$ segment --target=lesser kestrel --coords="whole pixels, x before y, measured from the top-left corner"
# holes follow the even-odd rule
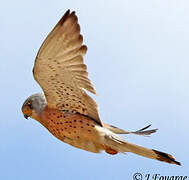
[[[35,94],[29,97],[24,103],[22,107],[22,111],[25,118],[31,117],[41,123],[51,133],[60,140],[73,146],[91,152],[98,153],[104,150],[108,153],[113,155],[119,153],[131,152],[145,157],[162,161],[173,164],[181,165],[173,156],[166,153],[142,147],[128,142],[117,134],[127,134],[132,133],[142,135],[147,135],[156,131],[156,129],[146,130],[149,126],[134,132],[129,132],[104,123],[100,119],[96,102],[84,91],[86,90],[92,93],[96,94],[95,89],[88,77],[87,68],[83,61],[83,59],[88,47],[82,44],[83,38],[80,32],[80,27],[78,23],[78,19],[74,12],[68,10],[52,30],[43,43],[38,52],[33,70],[34,79],[39,83],[45,94]]]

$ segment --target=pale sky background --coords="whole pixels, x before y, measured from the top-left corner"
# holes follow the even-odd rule
[[[90,1],[68,0],[40,1],[36,0],[28,1],[21,0],[13,1],[1,1],[0,10],[0,62],[0,80],[1,84],[0,97],[0,110],[1,114],[0,123],[0,180],[36,180],[40,179],[47,180],[68,180],[72,179],[91,180],[106,180],[132,179],[133,173],[140,172],[144,175],[149,173],[152,175],[156,173],[163,175],[189,175],[189,95],[189,0],[101,0]],[[44,39],[67,9],[75,10],[78,17],[85,44],[89,47],[85,59],[91,79],[97,89],[98,97],[93,96],[99,105],[101,120],[128,130],[135,130],[151,123],[153,128],[159,128],[158,132],[150,137],[144,137],[131,135],[123,136],[129,141],[172,154],[182,163],[181,167],[152,160],[132,154],[111,156],[105,153],[95,154],[80,150],[63,143],[55,138],[41,125],[34,120],[25,120],[21,112],[21,107],[24,100],[33,93],[41,92],[40,88],[33,78],[32,71],[34,60],[37,52]]]

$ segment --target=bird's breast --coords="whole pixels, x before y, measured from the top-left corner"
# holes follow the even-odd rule
[[[98,131],[95,127],[95,126],[99,126],[97,123],[90,118],[77,113],[75,114],[67,112],[60,111],[55,109],[52,109],[48,107],[45,107],[44,111],[41,113],[40,120],[39,120],[41,124],[47,128],[53,135],[62,141],[78,148],[93,152],[98,152],[102,149],[100,141],[100,135]]]

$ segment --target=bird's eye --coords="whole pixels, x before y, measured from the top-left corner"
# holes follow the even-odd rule
[[[28,105],[30,109],[33,109],[31,102],[29,102]]]

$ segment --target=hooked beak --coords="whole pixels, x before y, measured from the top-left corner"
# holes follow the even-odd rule
[[[28,119],[29,115],[28,114],[24,114],[24,118],[27,119]]]

